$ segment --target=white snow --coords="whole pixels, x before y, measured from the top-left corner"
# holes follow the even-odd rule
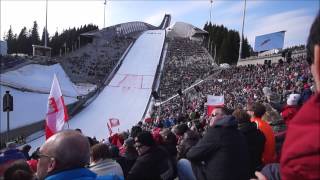
[[[16,70],[0,74],[0,84],[1,112],[0,118],[1,124],[0,131],[2,132],[6,131],[7,121],[6,113],[2,112],[2,98],[6,91],[9,90],[14,100],[14,111],[10,113],[10,129],[14,129],[20,127],[40,121],[44,119],[47,109],[48,98],[54,73],[57,75],[66,104],[69,104],[77,101],[76,96],[80,95],[84,95],[90,92],[96,88],[96,85],[88,84],[81,84],[75,85],[72,83],[67,75],[59,64],[48,66],[34,64],[30,64]],[[5,85],[10,85],[21,90],[11,88]],[[31,90],[35,92],[24,91],[23,89]]]
[[[110,118],[116,118],[120,120],[120,126],[114,128],[113,131],[124,131],[129,129],[139,121],[140,121],[146,108],[152,89],[152,85],[155,77],[156,69],[159,63],[165,36],[165,31],[161,30],[145,31],[137,40],[125,58],[121,66],[110,83],[90,105],[69,121],[70,127],[71,129],[80,128],[85,135],[93,137],[94,136],[98,139],[106,139],[109,133],[107,127],[107,123]]]
[[[74,87],[79,95],[85,95],[92,91],[94,91],[97,87],[97,85],[86,83],[78,83],[80,84],[75,84]]]
[[[107,124],[110,118],[116,118],[120,120],[120,126],[113,128],[113,132],[124,131],[129,129],[139,121],[140,121],[146,108],[152,89],[152,85],[155,77],[156,69],[159,63],[160,58],[165,37],[165,30],[152,30],[145,32],[138,38],[125,58],[121,66],[109,84],[109,85],[104,88],[97,98],[78,114],[69,120],[70,129],[80,128],[86,136],[96,137],[99,140],[106,139],[109,135]],[[39,147],[44,141],[44,136],[29,143],[34,148]]]
[[[11,71],[1,74],[1,78],[0,81],[2,85],[10,85],[19,88],[24,88],[37,91],[50,93],[51,84],[53,79],[53,74],[56,73],[58,79],[61,87],[63,95],[74,97],[79,96],[69,78],[60,65],[61,64],[56,64],[49,66],[40,65],[36,64],[30,64],[18,69],[14,71]]]

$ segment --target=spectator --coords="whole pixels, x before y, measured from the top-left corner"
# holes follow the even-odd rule
[[[193,172],[190,161],[186,159],[186,154],[192,146],[193,147],[199,141],[200,137],[197,132],[189,130],[190,131],[185,132],[182,138],[177,147],[177,153],[178,151],[177,160],[178,158],[177,166],[177,170],[179,179],[184,180],[195,180],[196,178]]]
[[[126,168],[127,168],[125,172],[124,173],[125,177],[126,177],[130,169],[131,169],[135,162],[138,156],[138,153],[134,146],[134,139],[131,137],[130,137],[124,141],[124,147],[123,145],[124,153],[122,156],[124,157],[126,164]]]
[[[281,113],[281,115],[283,118],[283,119],[287,126],[288,126],[290,120],[295,116],[299,109],[298,103],[300,100],[300,95],[298,94],[290,94],[287,100],[286,106],[283,109]]]
[[[257,125],[253,122],[250,121],[250,115],[248,115],[245,111],[238,109],[233,112],[233,115],[236,119],[238,123],[238,128],[244,135],[247,141],[249,151],[250,163],[250,176],[251,178],[255,177],[253,173],[257,170],[261,170],[263,166],[262,161],[262,154],[264,150],[264,147],[266,139],[263,133],[258,129],[257,130]]]
[[[304,88],[302,92],[301,97],[302,103],[304,103],[311,97],[312,93],[310,86],[307,84],[306,85],[305,83]]]
[[[256,123],[259,130],[264,133],[265,139],[266,137],[266,142],[264,146],[264,149],[262,158],[262,162],[265,164],[271,163],[275,161],[276,157],[275,150],[275,136],[273,131],[270,125],[266,122],[261,119],[264,114],[265,114],[266,110],[265,106],[260,103],[254,103],[252,104],[248,104],[247,108],[247,112],[251,115],[251,121]]]
[[[24,145],[22,148],[21,152],[24,154],[25,158],[25,159],[29,160],[32,158],[29,156],[29,152],[31,148],[31,146],[27,144],[28,145]]]
[[[115,176],[110,175],[97,177],[97,175],[84,167],[89,163],[90,155],[90,146],[87,138],[78,132],[73,130],[65,130],[54,135],[47,139],[45,143],[41,147],[38,154],[39,158],[37,168],[37,175],[40,180],[45,179],[49,180],[60,179],[122,179]]]
[[[237,128],[237,122],[233,116],[227,116],[227,110],[224,108],[215,108],[212,113],[212,117],[210,121],[210,126],[202,139],[194,146],[187,152],[187,158],[191,161],[194,171],[196,179],[212,179],[214,176],[214,179],[219,180],[226,179],[224,180],[237,179],[249,179],[249,154],[245,138]]]
[[[135,163],[129,172],[127,179],[130,180],[147,180],[170,179],[174,179],[174,170],[172,161],[170,158],[168,153],[163,149],[157,146],[150,132],[144,131],[139,134],[135,139],[135,145],[139,155]]]
[[[23,153],[21,152],[16,148],[17,146],[15,142],[9,142],[8,141],[6,150],[4,151],[2,156],[0,156],[0,177],[2,176],[4,172],[10,164],[17,160],[25,160],[25,157]]]
[[[90,156],[91,161],[90,166],[90,170],[94,172],[99,175],[116,175],[120,177],[123,177],[124,175],[121,167],[117,162],[112,159],[111,158],[111,154],[108,145],[101,143],[94,145],[91,149],[91,158]]]
[[[27,164],[25,160],[18,160],[14,162],[6,169],[6,170],[4,173],[4,180],[35,180],[34,172],[30,169],[29,165]]]
[[[119,163],[123,171],[125,177],[126,177],[129,170],[130,170],[128,166],[125,158],[121,156],[120,155],[120,151],[118,147],[112,144],[109,147],[109,148],[111,155],[112,159],[113,159],[118,163]]]
[[[169,130],[171,129],[163,129],[160,133],[161,136],[163,140],[162,146],[167,150],[172,157],[173,158],[175,158],[177,154],[177,150],[176,147],[177,143],[177,139],[175,135]]]

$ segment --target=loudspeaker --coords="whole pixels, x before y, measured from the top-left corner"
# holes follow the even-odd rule
[[[198,86],[194,86],[194,88],[196,92],[200,92],[200,87]]]
[[[155,90],[154,92],[153,90],[152,95],[154,98],[154,99],[158,100],[156,99],[159,99],[159,96],[157,92]]]
[[[180,88],[177,92],[179,96],[183,96],[182,90]]]
[[[6,93],[3,97],[3,112],[12,111],[13,111],[13,98],[9,93],[9,91],[6,91]]]

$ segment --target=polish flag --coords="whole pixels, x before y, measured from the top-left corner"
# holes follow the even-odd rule
[[[109,120],[111,128],[115,127],[120,125],[120,123],[119,119],[114,118],[110,118]]]
[[[207,104],[206,102],[207,108],[207,114],[208,116],[211,115],[212,111],[217,107],[221,107],[224,106],[224,96],[218,96],[208,95],[207,98]]]
[[[45,129],[46,139],[58,132],[62,130],[65,123],[68,119],[68,115],[66,105],[65,107],[64,99],[62,95],[60,86],[57,78],[55,74],[54,75],[53,80],[51,88],[49,97],[48,98],[48,107],[46,116],[46,120]]]

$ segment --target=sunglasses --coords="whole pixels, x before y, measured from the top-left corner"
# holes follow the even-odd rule
[[[46,158],[50,158],[50,159],[55,157],[47,155],[41,153],[37,153],[38,158],[36,159]]]

